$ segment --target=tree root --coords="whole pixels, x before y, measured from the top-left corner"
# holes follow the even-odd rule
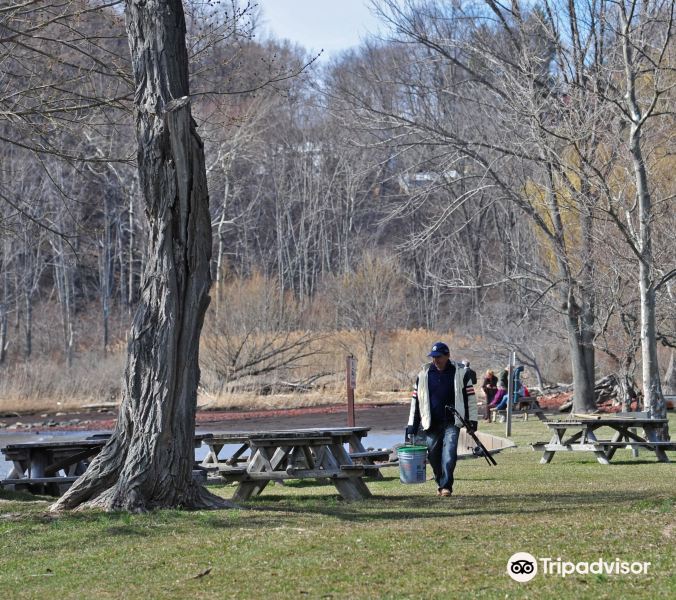
[[[93,488],[89,488],[87,495],[90,499],[82,500],[83,494],[74,495],[64,501],[65,495],[49,507],[50,512],[64,512],[68,510],[77,511],[91,509],[98,509],[108,512],[124,511],[132,513],[143,513],[160,509],[211,510],[217,510],[239,508],[238,504],[214,494],[201,484],[193,484],[183,497],[175,496],[170,499],[155,500],[151,498],[146,499],[134,489],[124,490],[115,485],[106,489],[95,495],[91,493]]]

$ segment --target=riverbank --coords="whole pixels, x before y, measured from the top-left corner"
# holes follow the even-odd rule
[[[345,404],[322,406],[266,410],[244,411],[201,410],[196,413],[196,428],[220,431],[250,429],[252,425],[261,429],[270,429],[305,428],[319,426],[339,426],[347,424],[347,414]],[[94,411],[67,413],[63,412],[26,415],[8,414],[0,419],[0,432],[32,432],[47,433],[51,431],[71,431],[110,430],[114,427],[117,416],[117,408],[105,408]],[[408,403],[393,403],[391,404],[360,404],[355,407],[355,417],[357,425],[370,427],[380,432],[403,431],[407,423],[409,407]]]

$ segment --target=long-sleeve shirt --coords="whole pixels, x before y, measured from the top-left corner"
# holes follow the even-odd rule
[[[422,369],[418,375],[413,393],[408,425],[416,431],[421,424],[426,431],[434,425],[449,424],[453,423],[458,427],[462,427],[462,422],[457,416],[453,419],[447,410],[445,419],[440,422],[438,418],[439,413],[433,409],[432,393],[440,400],[447,398],[445,405],[452,406],[466,421],[477,421],[477,412],[476,399],[471,374],[461,365],[453,362],[453,374],[451,378],[453,390],[453,395],[444,396],[441,386],[445,384],[436,370],[437,376],[432,373],[433,364],[428,362]],[[430,387],[430,377],[431,373],[433,378],[438,377],[440,386],[435,390],[436,385],[434,381]]]
[[[440,372],[433,363],[428,372],[428,384],[430,407],[432,422],[441,424],[451,422],[454,417],[449,417],[446,407],[450,406],[454,406],[455,400],[454,378],[456,369],[454,365],[449,361],[445,369]]]

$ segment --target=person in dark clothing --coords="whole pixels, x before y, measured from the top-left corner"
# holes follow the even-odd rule
[[[451,496],[454,480],[453,476],[457,458],[457,448],[459,432],[463,422],[448,408],[452,407],[467,420],[474,431],[477,427],[477,408],[472,377],[476,382],[476,374],[462,364],[451,361],[448,346],[442,342],[436,342],[428,355],[433,361],[423,366],[417,377],[413,394],[409,419],[405,434],[408,442],[422,425],[425,434],[429,461],[432,467],[437,485],[437,496]]]
[[[509,365],[501,371],[499,377],[498,383],[499,387],[505,389],[505,391],[508,387],[508,383],[510,367],[509,366]]]
[[[472,369],[471,369],[469,360],[465,360],[461,361],[461,363],[466,369],[469,377],[472,383],[472,384],[476,385],[477,381],[477,376],[476,372]]]
[[[483,380],[481,388],[485,396],[485,412],[484,417],[488,422],[490,419],[490,408],[489,406],[492,402],[497,391],[497,386],[498,380],[493,371],[489,369],[487,370]]]

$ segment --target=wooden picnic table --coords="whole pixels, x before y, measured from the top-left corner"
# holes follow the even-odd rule
[[[53,495],[61,495],[87,468],[93,457],[99,453],[110,437],[111,433],[100,433],[84,439],[50,440],[9,444],[0,449],[6,460],[11,461],[13,465],[6,479],[0,481],[1,486],[10,486],[16,489],[26,489],[34,493],[45,493]],[[211,434],[195,434],[195,448],[201,446],[202,440]]]
[[[618,448],[630,446],[636,456],[640,447],[654,452],[659,462],[670,462],[665,451],[676,450],[676,442],[658,440],[657,435],[660,428],[667,423],[667,419],[650,419],[646,417],[630,417],[604,416],[600,417],[545,421],[545,425],[551,430],[552,436],[549,442],[539,442],[531,445],[535,451],[543,450],[541,464],[549,463],[557,451],[578,451],[594,453],[599,463],[608,465]],[[596,431],[604,426],[616,431],[611,440],[597,439]],[[641,427],[647,436],[643,437],[636,432]]]
[[[357,459],[367,459],[369,454],[365,449],[361,440],[369,431],[369,427],[340,427],[267,431],[250,431],[219,433],[203,441],[209,448],[209,452],[201,464],[204,469],[218,472],[219,476],[226,481],[238,482],[238,487],[233,496],[233,500],[244,500],[260,494],[271,481],[282,481],[288,479],[307,479],[330,480],[345,500],[359,500],[372,496],[363,478],[369,471],[380,472],[371,464],[357,464],[345,447],[347,443]],[[230,456],[219,456],[225,446],[239,446]]]

